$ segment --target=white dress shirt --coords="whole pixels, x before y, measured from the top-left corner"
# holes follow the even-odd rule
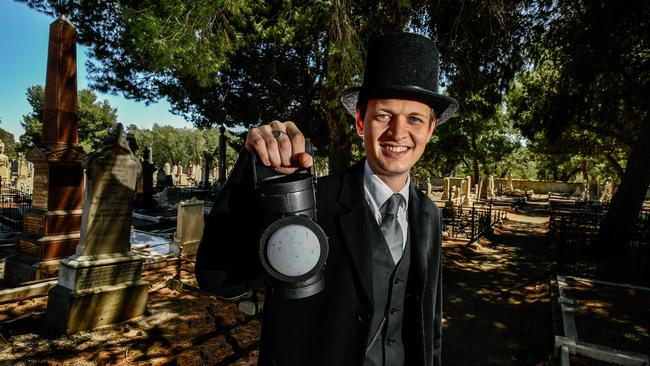
[[[364,166],[364,185],[365,197],[371,210],[375,217],[378,225],[381,225],[382,217],[380,207],[395,193],[399,193],[403,198],[398,210],[397,218],[402,230],[403,236],[403,249],[406,244],[408,229],[408,222],[407,218],[409,194],[410,176],[408,177],[404,186],[397,192],[393,192],[391,188],[376,175],[374,174],[366,159]]]

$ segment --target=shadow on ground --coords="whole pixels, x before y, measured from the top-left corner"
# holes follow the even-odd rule
[[[444,244],[444,271],[443,275],[444,293],[443,365],[547,365],[553,346],[553,327],[548,282],[551,268],[550,261],[551,254],[547,246],[546,225],[548,214],[543,207],[536,206],[530,207],[526,206],[495,230],[494,235],[469,246],[465,243],[449,242]]]

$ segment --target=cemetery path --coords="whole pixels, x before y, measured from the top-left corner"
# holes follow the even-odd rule
[[[508,214],[508,219],[497,228],[491,238],[484,238],[468,247],[466,242],[446,241],[443,246],[444,251],[443,364],[447,366],[464,365],[546,365],[552,352],[553,340],[552,316],[549,292],[549,276],[551,268],[551,256],[545,235],[547,230],[548,214],[545,205],[527,204],[518,214]]]

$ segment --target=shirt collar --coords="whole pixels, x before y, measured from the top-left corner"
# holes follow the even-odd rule
[[[395,193],[399,193],[404,199],[400,205],[400,209],[406,210],[408,206],[410,181],[410,174],[407,178],[405,185],[397,192],[393,192],[391,188],[384,182],[373,172],[366,158],[364,165],[364,185],[371,198],[378,207],[380,207]]]

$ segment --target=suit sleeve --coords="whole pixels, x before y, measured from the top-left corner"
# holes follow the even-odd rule
[[[443,300],[442,295],[442,263],[440,263],[438,276],[436,298],[435,306],[434,325],[434,366],[441,366],[442,340],[442,304]]]
[[[227,182],[218,194],[211,212],[207,217],[201,242],[197,251],[195,273],[199,288],[225,298],[231,298],[241,295],[254,288],[259,288],[263,286],[262,276],[263,270],[258,255],[258,244],[261,222],[259,215],[250,165],[251,163],[247,153],[241,153]]]

